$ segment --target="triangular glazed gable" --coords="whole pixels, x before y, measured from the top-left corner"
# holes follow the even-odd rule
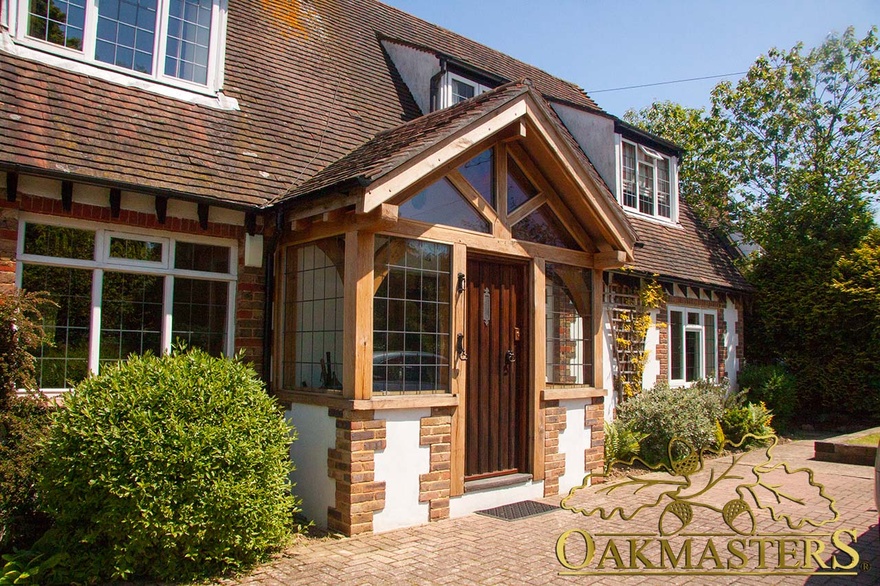
[[[599,254],[600,264],[618,265],[631,258],[635,235],[615,204],[585,167],[582,158],[575,153],[537,99],[527,92],[490,111],[458,131],[378,177],[366,187],[357,211],[362,214],[370,212],[383,204],[403,205],[411,198],[445,177],[492,226],[500,219],[509,234],[522,222],[517,230],[532,241]],[[507,210],[507,192],[504,202],[495,201],[467,181],[460,169],[494,145],[504,145],[518,168],[513,174],[517,183],[522,183],[523,175],[537,192],[527,196],[512,210]]]

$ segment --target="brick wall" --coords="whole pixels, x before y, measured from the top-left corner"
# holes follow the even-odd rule
[[[550,496],[559,494],[559,477],[565,473],[565,454],[559,452],[559,433],[565,430],[567,422],[566,410],[559,405],[559,401],[545,401],[543,405],[544,429],[544,497]]]
[[[449,504],[451,485],[451,452],[452,420],[453,408],[432,408],[431,416],[420,419],[420,446],[429,446],[430,454],[430,467],[428,473],[419,475],[419,502],[427,502],[429,506],[429,522],[449,518],[450,513]]]
[[[329,416],[336,418],[336,448],[328,450],[328,475],[336,481],[336,505],[328,510],[328,529],[350,536],[373,531],[373,513],[385,507],[385,483],[375,481],[375,468],[374,453],[378,450],[384,450],[386,446],[385,420],[375,420],[373,411],[345,411],[330,409]]]

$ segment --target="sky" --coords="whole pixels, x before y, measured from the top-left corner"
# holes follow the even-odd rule
[[[708,107],[710,91],[721,78],[617,91],[600,90],[742,72],[772,47],[787,49],[802,41],[807,48],[821,44],[829,33],[853,26],[860,37],[873,25],[880,25],[880,0],[669,0],[665,2],[633,0],[381,0],[386,3],[531,64],[583,88],[606,112],[622,117],[628,108],[643,108],[658,100],[670,100],[692,107]],[[730,76],[733,82],[741,76]]]

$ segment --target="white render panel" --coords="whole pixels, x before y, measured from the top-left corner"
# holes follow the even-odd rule
[[[440,61],[436,56],[430,53],[410,47],[398,44],[391,41],[383,40],[382,45],[388,53],[403,80],[407,85],[417,104],[424,114],[431,113],[431,78],[440,72]]]
[[[606,391],[606,396],[604,402],[604,419],[609,422],[613,421],[613,415],[615,406],[617,401],[616,392],[614,389],[614,377],[612,357],[613,347],[613,336],[611,331],[609,314],[603,303],[602,314],[602,328],[603,336],[602,371],[603,375],[602,386]]]
[[[543,481],[529,481],[528,483],[507,487],[467,493],[461,496],[450,499],[450,517],[455,518],[471,514],[477,511],[492,508],[525,500],[543,498]]]
[[[659,310],[653,310],[650,312],[652,324],[646,335],[645,346],[645,350],[648,354],[643,374],[642,388],[649,389],[657,383],[660,372],[660,363],[658,359],[657,346],[659,343],[659,336],[660,332],[659,325],[660,319]]]
[[[560,495],[564,495],[567,491],[576,486],[580,486],[586,473],[585,466],[585,453],[591,446],[591,426],[585,425],[585,410],[587,402],[581,399],[560,401],[560,406],[566,411],[566,429],[559,434],[558,443],[558,449],[565,457],[565,467],[563,475],[559,479],[559,485]]]
[[[291,457],[296,469],[290,476],[294,484],[293,493],[302,499],[302,513],[319,527],[326,528],[328,508],[335,506],[336,483],[328,474],[328,450],[336,447],[336,419],[329,416],[327,407],[298,404],[294,404],[285,414],[286,419],[292,423],[297,432],[298,439],[293,442],[290,451]]]
[[[377,419],[384,419],[386,423],[386,449],[374,453],[375,477],[376,482],[385,482],[385,506],[383,510],[375,512],[373,518],[373,532],[378,533],[400,528],[424,524],[429,521],[429,503],[419,503],[420,483],[419,475],[430,472],[430,447],[420,445],[421,419],[431,415],[430,409],[382,411],[376,413]]]
[[[737,356],[739,337],[736,329],[739,316],[738,311],[733,301],[728,298],[724,312],[724,319],[726,323],[726,329],[723,342],[726,348],[726,356],[725,367],[731,390],[738,391],[738,384],[737,379],[740,366]]]
[[[614,135],[614,123],[612,119],[553,102],[552,106],[572,135],[584,151],[612,192],[616,194],[616,161]]]

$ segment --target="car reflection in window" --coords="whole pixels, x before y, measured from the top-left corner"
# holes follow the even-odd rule
[[[427,391],[448,390],[448,359],[442,356],[430,353],[410,351],[375,352],[373,363],[373,391],[378,392]]]

